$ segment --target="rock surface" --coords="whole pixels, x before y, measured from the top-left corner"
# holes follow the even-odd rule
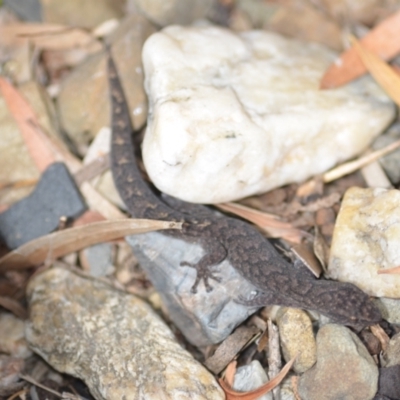
[[[150,113],[143,148],[143,157],[147,171],[155,184],[161,191],[190,202],[213,203],[228,201],[265,191],[292,182],[299,182],[324,171],[362,151],[383,129],[394,116],[393,104],[368,77],[339,89],[319,91],[319,80],[336,55],[322,46],[285,39],[278,35],[261,31],[245,32],[237,35],[225,29],[214,27],[187,27],[171,26],[147,39],[143,49],[143,63],[145,71],[145,85],[149,100]]]
[[[205,18],[212,5],[215,0],[193,0],[189,1],[185,0],[133,0],[132,2],[138,9],[142,13],[152,22],[162,27],[173,24],[180,24],[184,25],[189,24],[197,19]]]
[[[396,365],[400,365],[400,333],[399,333],[395,335],[390,339],[390,340],[387,348],[384,353],[382,358],[383,358],[382,366],[387,367],[391,367]]]
[[[307,371],[300,377],[299,384],[299,393],[301,398],[305,400],[336,400],[340,399],[363,400],[369,400],[373,399],[378,387],[378,369],[374,361],[358,337],[346,327],[332,324],[328,324],[320,328],[317,335],[317,361],[314,367]]]
[[[353,187],[346,192],[337,219],[333,236],[328,269],[328,273],[331,278],[341,281],[353,283],[371,296],[400,298],[400,275],[388,274],[378,274],[378,271],[398,266],[400,258],[400,249],[398,245],[400,238],[400,191],[377,188],[364,189]]]
[[[110,118],[108,86],[106,76],[106,70],[105,53],[100,53],[92,56],[73,71],[62,83],[57,105],[63,129],[78,148],[83,148],[94,138],[101,128],[109,125]],[[115,32],[110,36],[109,41],[112,45],[112,52],[127,98],[130,109],[133,126],[138,129],[144,124],[147,116],[147,102],[143,86],[143,74],[140,55],[143,43],[148,36],[156,30],[143,16],[134,14],[125,18]]]
[[[30,319],[26,326],[26,337],[32,348],[57,370],[83,379],[96,399],[118,400],[123,399],[224,399],[223,392],[211,374],[179,346],[170,330],[148,304],[132,295],[116,290],[102,282],[83,277],[61,268],[53,268],[35,276],[28,285],[28,297],[30,309]]]
[[[165,306],[169,312],[169,317],[180,330],[189,342],[197,346],[202,346],[219,343],[227,337],[237,325],[249,317],[257,309],[247,307],[237,302],[241,296],[247,299],[250,293],[256,292],[256,288],[243,278],[230,264],[227,259],[216,266],[217,276],[222,279],[221,283],[209,281],[213,288],[212,292],[206,292],[203,282],[199,286],[195,295],[190,291],[196,278],[196,272],[194,268],[180,266],[181,260],[188,260],[192,262],[201,258],[204,252],[200,245],[164,235],[157,232],[147,234],[134,235],[126,238],[133,250],[135,256],[160,295]]]
[[[394,299],[381,297],[381,298],[373,300],[380,310],[384,319],[393,324],[400,324],[400,299]]]
[[[316,343],[314,337],[311,320],[307,313],[299,309],[289,308],[281,309],[281,310],[277,317],[277,322],[279,330],[281,345],[284,357],[287,362],[294,357],[297,356],[292,368],[297,373],[302,373],[304,372],[313,366],[316,360]]]

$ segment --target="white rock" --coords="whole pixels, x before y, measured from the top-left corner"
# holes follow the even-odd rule
[[[337,219],[333,236],[328,271],[330,277],[337,280],[353,283],[370,295],[381,297],[400,298],[400,275],[388,274],[378,274],[378,271],[398,266],[400,262],[400,191],[377,188],[362,189],[353,187],[349,189],[345,195]]]
[[[228,201],[265,191],[292,182],[300,182],[311,176],[322,172],[362,151],[383,129],[394,116],[394,106],[368,77],[336,90],[319,91],[319,82],[325,70],[335,58],[335,54],[322,46],[286,39],[275,34],[261,31],[245,32],[237,35],[228,30],[215,27],[187,27],[171,26],[147,39],[143,49],[143,62],[146,76],[145,85],[150,104],[148,126],[143,146],[143,155],[146,168],[152,180],[161,191],[191,202],[214,203]]]

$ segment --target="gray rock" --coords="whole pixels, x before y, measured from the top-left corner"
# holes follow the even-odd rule
[[[377,305],[381,312],[384,319],[393,324],[400,324],[400,299],[395,299],[382,297],[374,300],[375,304]]]
[[[379,394],[388,397],[393,400],[400,400],[400,365],[390,367],[386,368],[379,368]]]
[[[134,296],[115,289],[105,283],[84,277],[62,268],[53,268],[36,275],[30,282],[27,290],[30,309],[30,318],[26,325],[26,337],[31,347],[58,371],[68,373],[85,381],[94,397],[99,400],[170,399],[224,399],[223,392],[212,375],[178,344],[172,332],[148,304]]]
[[[4,0],[4,4],[11,9],[20,17],[25,20],[30,21],[40,22],[42,19],[42,9],[41,5],[40,0]]]
[[[40,180],[32,194],[16,203],[4,212],[0,214],[0,238],[10,249],[14,249],[24,244],[29,241],[54,231],[59,225],[61,217],[71,218],[79,216],[86,210],[86,206],[73,178],[66,167],[63,163],[53,163],[43,173]]]
[[[400,181],[400,149],[398,149],[379,159],[380,164],[381,164],[393,185],[397,185]],[[388,131],[378,137],[374,142],[372,146],[374,150],[377,150],[387,146],[396,141],[400,139],[400,123],[394,123]]]
[[[193,262],[201,258],[203,250],[199,245],[191,243],[156,232],[147,234],[135,235],[126,238],[141,266],[146,272],[162,299],[170,314],[170,318],[190,342],[198,346],[203,346],[218,343],[228,336],[237,325],[248,317],[254,310],[236,302],[241,297],[248,298],[249,294],[257,290],[252,285],[241,277],[237,271],[225,260],[217,266],[218,276],[223,279],[221,283],[210,281],[214,289],[207,293],[202,283],[199,286],[195,295],[191,291],[197,272],[192,268],[179,266],[182,260]]]
[[[283,353],[286,362],[287,362],[294,357],[297,356],[295,363],[293,365],[293,370],[297,373],[302,373],[312,367],[316,361],[316,344],[313,332],[311,319],[305,311],[299,309],[289,308],[281,309],[277,317],[277,322],[279,330],[280,340]]]
[[[382,359],[383,363],[382,365],[385,367],[389,367],[397,365],[400,365],[400,333],[399,333],[395,335],[390,339],[390,340],[387,348],[383,355]]]
[[[373,399],[377,391],[378,385],[378,369],[373,359],[369,354],[367,350],[358,337],[346,327],[333,324],[329,324],[321,327],[317,335],[317,361],[314,367],[309,370],[302,375],[299,381],[299,391],[300,397],[304,400],[336,400],[340,399],[363,400],[369,400]]]
[[[156,24],[163,27],[168,25],[175,24],[185,25],[189,24],[197,19],[205,18],[210,10],[215,0],[190,0],[192,1],[184,0],[134,0],[133,2],[141,13],[142,13],[150,20]]]
[[[268,382],[268,377],[266,373],[262,367],[259,361],[255,360],[248,365],[244,366],[238,368],[234,380],[233,389],[240,392],[245,392],[254,390],[258,388]],[[271,392],[259,397],[259,400],[273,400],[272,392]]]

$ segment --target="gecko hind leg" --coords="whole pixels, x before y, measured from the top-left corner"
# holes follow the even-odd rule
[[[219,271],[215,271],[215,267],[219,264],[225,259],[227,254],[226,250],[220,243],[208,241],[203,244],[203,248],[208,250],[207,254],[202,257],[199,261],[192,263],[193,262],[182,261],[179,266],[185,266],[195,268],[197,273],[195,281],[191,289],[192,294],[197,292],[197,288],[201,281],[203,281],[207,292],[214,290],[209,283],[209,280],[213,280],[219,283],[223,280],[215,275]]]

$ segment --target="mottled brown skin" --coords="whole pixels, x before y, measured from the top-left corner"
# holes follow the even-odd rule
[[[281,257],[269,241],[265,238],[251,225],[235,218],[220,215],[205,206],[186,203],[173,198],[165,201],[155,194],[143,179],[136,163],[129,111],[113,60],[109,55],[108,66],[109,83],[111,99],[112,119],[111,167],[116,186],[127,208],[133,217],[183,222],[182,231],[170,230],[162,233],[200,244],[207,253],[195,265],[182,260],[181,265],[196,268],[197,276],[192,290],[195,291],[200,282],[204,282],[207,291],[211,290],[209,279],[220,280],[215,274],[215,266],[227,258],[233,267],[259,290],[258,296],[252,300],[244,302],[248,305],[258,305],[275,304],[319,311],[337,322],[358,327],[373,324],[381,320],[381,314],[366,294],[352,284],[313,279],[292,266]]]

